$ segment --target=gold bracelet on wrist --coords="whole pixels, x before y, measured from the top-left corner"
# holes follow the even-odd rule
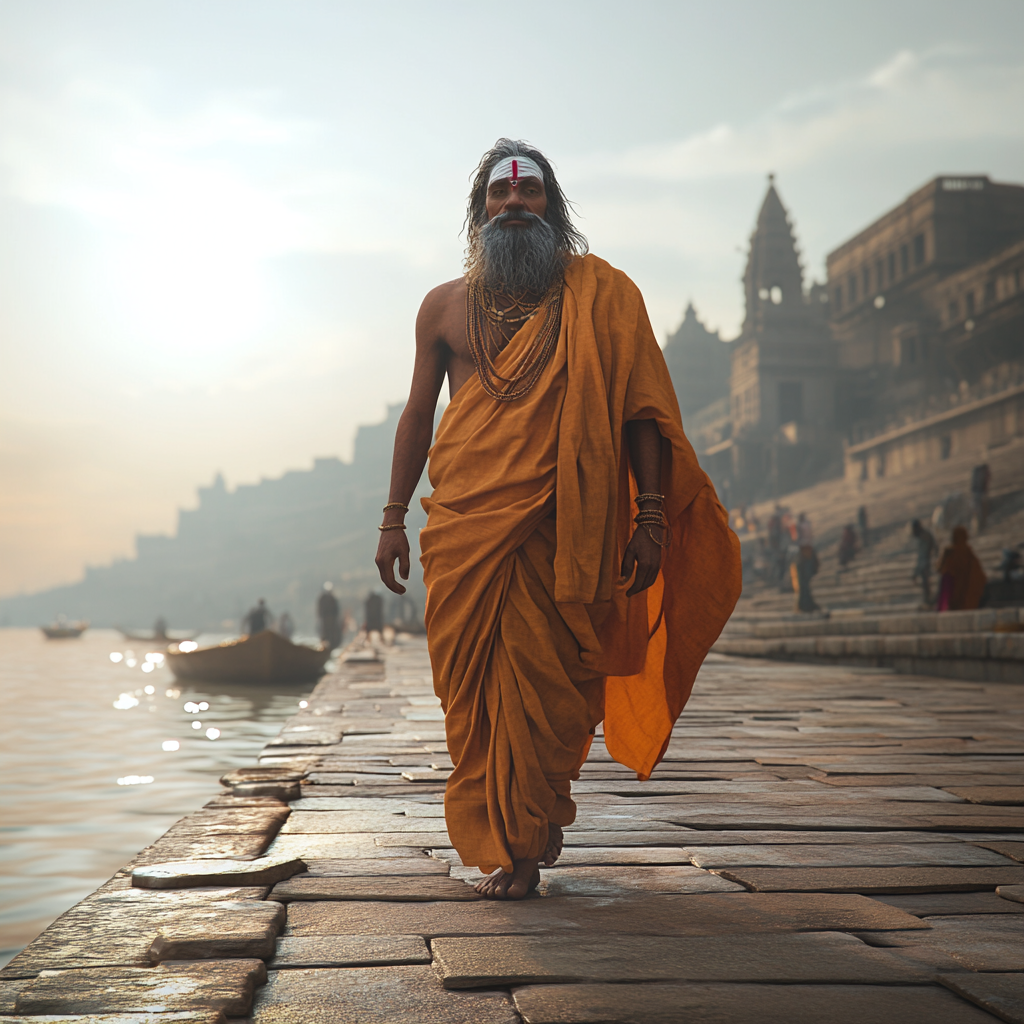
[[[384,532],[392,530],[407,530],[406,524],[402,523],[397,523],[393,524],[379,525],[378,530]]]
[[[384,506],[382,511],[386,513],[390,510],[399,509],[408,512],[410,507],[406,504],[401,502],[390,502]]]

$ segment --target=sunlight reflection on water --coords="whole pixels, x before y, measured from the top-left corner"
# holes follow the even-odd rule
[[[161,658],[149,658],[137,641],[126,642],[115,630],[89,630],[78,640],[46,641],[38,630],[0,628],[0,822],[0,965],[68,907],[87,895],[182,815],[199,808],[218,791],[217,778],[232,767],[250,764],[313,687],[301,683],[291,690],[261,685],[177,683]]]

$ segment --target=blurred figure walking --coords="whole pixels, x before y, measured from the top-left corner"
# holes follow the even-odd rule
[[[838,550],[838,560],[841,568],[845,568],[856,555],[858,547],[857,535],[852,524],[846,524],[843,529]]]
[[[861,505],[857,511],[857,520],[861,538],[861,543],[864,550],[868,547],[870,542],[868,512],[865,505]]]
[[[938,611],[967,610],[979,608],[987,580],[980,562],[968,543],[968,531],[960,525],[952,530],[952,545],[944,550],[939,565],[940,583],[938,603]]]
[[[816,552],[812,544],[799,545],[797,557],[790,567],[793,588],[797,595],[795,606],[795,610],[802,613],[811,613],[819,610],[811,592],[811,580],[818,570],[819,564]]]
[[[971,491],[973,527],[976,534],[980,534],[986,525],[989,502],[988,494],[991,481],[991,472],[986,462],[973,467],[971,478]]]
[[[271,614],[263,598],[260,598],[256,606],[251,609],[245,617],[244,622],[244,629],[247,635],[254,635],[267,629],[271,619]]]
[[[319,635],[321,641],[329,645],[332,651],[341,645],[342,629],[339,614],[340,610],[338,601],[333,592],[333,584],[325,581],[322,591],[317,600],[317,612]]]
[[[920,520],[914,519],[911,525],[911,532],[916,542],[917,557],[912,579],[921,583],[922,591],[923,606],[930,608],[932,604],[930,585],[932,569],[932,561],[938,550],[938,546],[931,532],[924,527]]]

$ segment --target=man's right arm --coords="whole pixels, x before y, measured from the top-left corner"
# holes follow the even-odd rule
[[[416,354],[410,396],[397,426],[388,504],[397,503],[408,506],[425,465],[432,437],[437,401],[447,368],[448,348],[443,339],[444,316],[450,291],[450,285],[443,285],[428,294],[421,307],[416,324]],[[401,579],[408,579],[410,568],[410,548],[405,529],[394,529],[381,531],[376,562],[383,583],[394,593],[405,594],[405,589],[395,578],[394,564],[397,558]],[[404,522],[405,512],[399,507],[384,513],[383,526],[396,526]]]

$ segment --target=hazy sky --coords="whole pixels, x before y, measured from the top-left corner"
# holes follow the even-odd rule
[[[770,170],[794,219],[809,276],[823,276],[823,255],[938,172],[983,172],[1004,180],[1024,180],[1024,5],[1019,0],[831,3],[691,2],[352,3],[330,0],[0,0],[0,595],[74,580],[84,567],[131,553],[134,533],[172,530],[176,512],[219,469],[232,485],[308,465],[315,455],[349,455],[355,426],[375,420],[408,389],[415,310],[430,286],[459,275],[467,178],[482,152],[500,135],[527,138],[552,156],[593,249],[639,282],[659,336],[674,328],[691,297],[707,322],[731,338],[740,322],[743,253]]]

